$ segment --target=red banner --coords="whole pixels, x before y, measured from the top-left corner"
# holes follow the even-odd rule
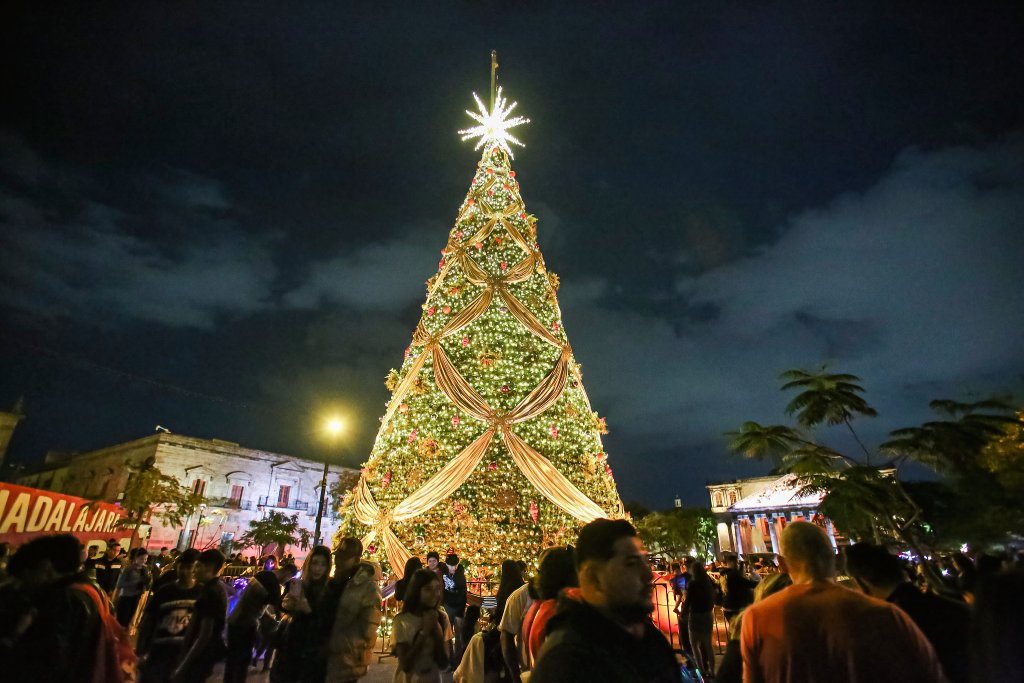
[[[119,527],[119,523],[126,515],[123,509],[113,503],[97,502],[54,492],[0,482],[0,542],[20,544],[42,535],[56,533],[70,533],[85,543],[113,538],[120,540],[129,538],[132,530]]]

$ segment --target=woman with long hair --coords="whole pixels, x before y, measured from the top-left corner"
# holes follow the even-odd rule
[[[415,572],[423,567],[423,563],[419,558],[414,556],[409,558],[406,562],[404,568],[402,578],[395,583],[395,597],[396,601],[400,602],[404,601],[405,591],[412,576]]]
[[[505,604],[511,593],[524,584],[525,580],[520,562],[509,559],[502,562],[499,585],[496,597],[496,608],[489,622],[496,625],[500,623]]]
[[[301,578],[296,578],[286,583],[281,607],[286,619],[279,632],[280,636],[277,653],[269,679],[274,683],[320,683],[324,677],[326,665],[326,654],[318,644],[323,641],[320,632],[320,615],[318,610],[321,597],[327,585],[332,564],[331,550],[323,545],[314,547],[304,561]]]
[[[712,645],[712,638],[714,623],[714,609],[715,587],[703,564],[699,558],[689,566],[693,577],[688,583],[686,590],[686,600],[689,606],[688,632],[694,657],[701,672],[705,678],[714,677],[715,657]]]
[[[430,569],[420,569],[414,573],[406,589],[403,609],[394,622],[394,635],[398,660],[394,683],[440,683],[442,670],[448,667],[452,655],[451,644],[453,633],[447,616],[441,608],[442,584],[437,574]]]

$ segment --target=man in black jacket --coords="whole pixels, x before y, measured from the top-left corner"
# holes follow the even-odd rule
[[[741,611],[753,603],[753,590],[757,584],[743,575],[738,567],[737,556],[729,554],[724,557],[723,561],[725,568],[721,573],[719,583],[722,593],[722,605],[725,618],[728,624]]]
[[[225,683],[245,683],[257,636],[260,618],[268,606],[276,610],[280,609],[282,583],[295,576],[297,570],[294,564],[283,564],[274,571],[264,570],[257,573],[248,583],[227,620],[227,647],[224,678]]]
[[[440,574],[443,582],[443,607],[455,632],[456,640],[454,661],[458,662],[465,647],[462,634],[462,625],[467,603],[467,582],[464,569],[461,565],[459,557],[454,553],[448,553],[445,559],[445,564]]]
[[[113,594],[121,574],[123,562],[120,556],[121,549],[114,539],[109,539],[104,554],[95,564],[95,579],[100,588],[109,596]]]
[[[577,593],[562,594],[558,613],[548,623],[546,641],[531,675],[531,683],[574,681],[618,683],[678,683],[682,681],[680,666],[667,640],[651,621],[653,577],[644,549],[631,524],[625,520],[597,519],[585,526],[580,533],[576,550],[576,561],[580,587]]]
[[[882,546],[866,543],[858,543],[848,548],[846,554],[847,572],[865,594],[894,604],[908,614],[932,645],[951,683],[970,680],[968,637],[970,611],[967,605],[932,594],[923,593],[912,584],[903,570],[899,559],[891,554]]]

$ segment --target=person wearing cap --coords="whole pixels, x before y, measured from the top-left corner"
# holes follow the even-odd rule
[[[456,640],[454,661],[458,662],[464,647],[462,632],[462,622],[467,602],[467,583],[464,569],[460,564],[460,559],[456,553],[449,553],[445,559],[445,564],[442,568],[441,577],[443,584],[443,606],[455,633]]]

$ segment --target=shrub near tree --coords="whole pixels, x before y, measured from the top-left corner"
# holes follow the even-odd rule
[[[773,463],[775,473],[796,475],[802,494],[818,493],[824,496],[818,509],[850,537],[897,541],[926,558],[939,539],[934,527],[943,515],[929,517],[928,512],[958,511],[962,533],[992,540],[1021,530],[1024,515],[1019,512],[1024,478],[1024,441],[1019,410],[1004,400],[993,399],[970,404],[938,399],[929,405],[944,418],[891,432],[891,439],[872,452],[852,425],[856,419],[878,415],[865,400],[859,378],[850,374],[831,374],[823,366],[819,372],[793,370],[782,373],[783,391],[799,390],[785,411],[795,418],[796,426],[744,423],[739,431],[729,433],[731,450],[746,457]],[[856,444],[855,450],[841,451],[820,442],[812,431],[819,427],[844,426]],[[940,477],[938,486],[905,486],[899,472],[908,463],[924,465]],[[932,565],[924,563],[926,577],[937,586],[941,582]],[[920,493],[916,499],[909,490]]]
[[[264,519],[249,521],[249,528],[234,544],[239,548],[257,548],[261,555],[266,553],[268,548],[272,545],[276,546],[277,552],[283,553],[289,545],[297,545],[304,549],[309,549],[311,540],[311,533],[300,525],[297,514],[289,516],[273,511],[269,511]]]

